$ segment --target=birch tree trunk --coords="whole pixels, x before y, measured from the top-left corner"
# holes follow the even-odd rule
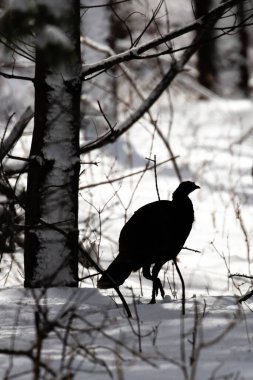
[[[28,176],[26,211],[26,223],[24,264],[25,264],[25,287],[72,286],[78,286],[78,193],[79,171],[79,136],[81,83],[80,78],[81,67],[80,48],[80,5],[78,0],[57,0],[50,2],[46,0],[39,0],[41,16],[37,30],[36,62],[35,75],[35,112],[34,129],[30,157]]]

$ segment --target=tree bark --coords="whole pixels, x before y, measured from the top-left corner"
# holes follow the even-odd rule
[[[217,69],[216,64],[217,64],[216,53],[216,41],[213,39],[215,35],[214,31],[211,27],[206,34],[206,40],[204,44],[200,47],[197,53],[197,59],[198,79],[201,84],[207,88],[211,90],[215,90],[215,85],[217,73]],[[198,18],[208,13],[212,8],[213,4],[213,0],[194,0],[195,8],[195,17]]]
[[[220,30],[216,30],[210,29],[206,37],[206,42],[199,48],[197,66],[199,73],[198,79],[201,84],[210,89],[221,96],[227,96],[231,98],[238,98],[247,97],[249,93],[248,81],[249,77],[247,57],[248,45],[248,33],[244,25],[247,12],[247,4],[244,0],[234,5],[233,12],[235,15],[233,20],[233,16],[229,17],[229,13],[218,21],[217,26]],[[213,6],[218,6],[220,2],[217,0],[195,0],[195,16],[198,18],[207,13]],[[228,34],[219,39],[215,39],[221,32],[223,28]],[[242,27],[233,31],[233,22]]]
[[[38,0],[41,16],[37,26],[37,37],[35,79],[35,107],[34,128],[30,156],[28,175],[26,210],[26,225],[24,258],[26,287],[78,286],[78,211],[79,153],[80,100],[81,86],[80,76],[81,70],[80,43],[80,5],[78,0],[58,0],[51,2],[44,0]]]
[[[237,3],[230,12],[235,14],[235,20],[236,24],[241,26],[236,30],[231,32],[229,29],[232,25],[231,18],[225,17],[219,21],[217,26],[226,30],[227,34],[216,41],[217,55],[217,78],[216,93],[220,95],[235,99],[248,97],[249,93],[248,81],[249,77],[247,51],[248,53],[248,33],[244,25],[246,17],[248,16],[247,11],[248,4],[244,1]]]

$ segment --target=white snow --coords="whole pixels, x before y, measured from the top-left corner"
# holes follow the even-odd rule
[[[226,379],[237,375],[239,379],[252,379],[251,361],[252,353],[252,323],[251,312],[246,308],[239,308],[233,296],[217,297],[205,296],[186,300],[186,317],[182,319],[180,301],[150,305],[138,304],[134,307],[128,299],[134,317],[131,321],[127,320],[121,307],[119,309],[110,298],[101,296],[97,289],[48,289],[46,294],[41,294],[41,290],[31,292],[23,289],[11,289],[5,288],[0,291],[1,316],[0,349],[27,350],[34,346],[33,352],[36,356],[37,349],[33,342],[38,342],[34,325],[35,311],[43,310],[48,332],[43,341],[43,353],[41,359],[46,366],[55,372],[55,376],[48,373],[45,378],[62,378],[74,372],[74,379],[82,379],[88,375],[95,379],[110,379],[108,370],[116,379],[120,372],[124,379],[153,379],[157,376],[161,379],[212,379],[211,375]],[[33,379],[32,361],[24,355],[12,356],[0,355],[1,379],[9,371],[20,379]],[[67,334],[65,327],[71,319],[71,325]],[[196,333],[196,345],[193,351],[194,330]],[[188,376],[183,376],[183,365]],[[140,340],[136,334],[138,330],[141,335]],[[22,376],[23,370],[28,371]],[[192,365],[189,363],[192,356]],[[196,376],[192,373],[196,370]]]

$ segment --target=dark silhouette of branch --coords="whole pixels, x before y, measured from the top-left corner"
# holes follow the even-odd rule
[[[253,290],[251,291],[239,299],[238,302],[240,303],[244,302],[248,299],[253,296]]]
[[[231,274],[228,276],[229,278],[238,277],[250,279],[253,279],[253,276],[243,274],[235,273],[236,274]]]
[[[228,277],[230,278],[237,277],[249,279],[253,279],[253,276],[249,275],[242,274],[236,273],[234,274],[230,274]],[[247,293],[238,300],[239,303],[245,302],[248,299],[253,296],[253,290],[251,290],[251,291]]]
[[[83,9],[99,8],[104,7],[109,7],[123,3],[132,1],[134,0],[121,0],[117,1],[108,3],[104,3],[91,5],[81,5],[80,8]]]
[[[30,81],[34,82],[34,78],[30,77],[22,76],[13,74],[3,73],[5,72],[0,72],[0,76],[2,76],[8,79],[17,79],[21,80]]]
[[[176,268],[178,274],[180,278],[182,286],[182,315],[185,315],[185,285],[184,280],[177,263],[176,259],[173,259],[174,264]]]
[[[149,21],[148,21],[146,25],[140,34],[135,40],[133,44],[135,46],[137,46],[139,42],[148,29],[153,23],[161,8],[164,2],[164,0],[160,0],[156,8],[153,12],[153,14]]]
[[[157,172],[157,168],[156,155],[154,155],[154,159],[146,158],[148,160],[154,162],[154,167],[153,165],[155,177],[155,185],[158,198],[159,201],[160,199],[159,189],[158,187]]]
[[[182,249],[191,251],[197,253],[201,253],[201,251],[194,249],[189,248],[184,246],[183,248],[182,246]]]
[[[111,123],[106,115],[103,110],[100,102],[98,101],[97,101],[100,111],[107,124],[108,125],[110,130],[112,134],[115,132],[115,126],[112,126]]]
[[[0,154],[0,160],[1,162],[4,158],[13,147],[20,137],[21,137],[24,130],[27,125],[32,118],[33,116],[33,112],[31,108],[32,107],[28,107],[20,117],[20,118],[14,126],[8,137],[2,141],[1,145]]]

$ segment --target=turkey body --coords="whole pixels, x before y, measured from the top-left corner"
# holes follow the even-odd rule
[[[147,204],[136,211],[124,226],[121,231],[119,239],[119,254],[104,273],[98,282],[98,288],[110,288],[116,285],[118,286],[122,284],[132,271],[136,271],[142,268],[144,277],[153,281],[153,287],[151,303],[155,303],[155,298],[159,289],[164,297],[163,288],[159,279],[158,274],[163,264],[170,260],[174,260],[182,248],[191,230],[194,219],[194,213],[193,206],[188,194],[199,187],[192,182],[188,181],[182,182],[174,193],[172,201],[162,200]]]

